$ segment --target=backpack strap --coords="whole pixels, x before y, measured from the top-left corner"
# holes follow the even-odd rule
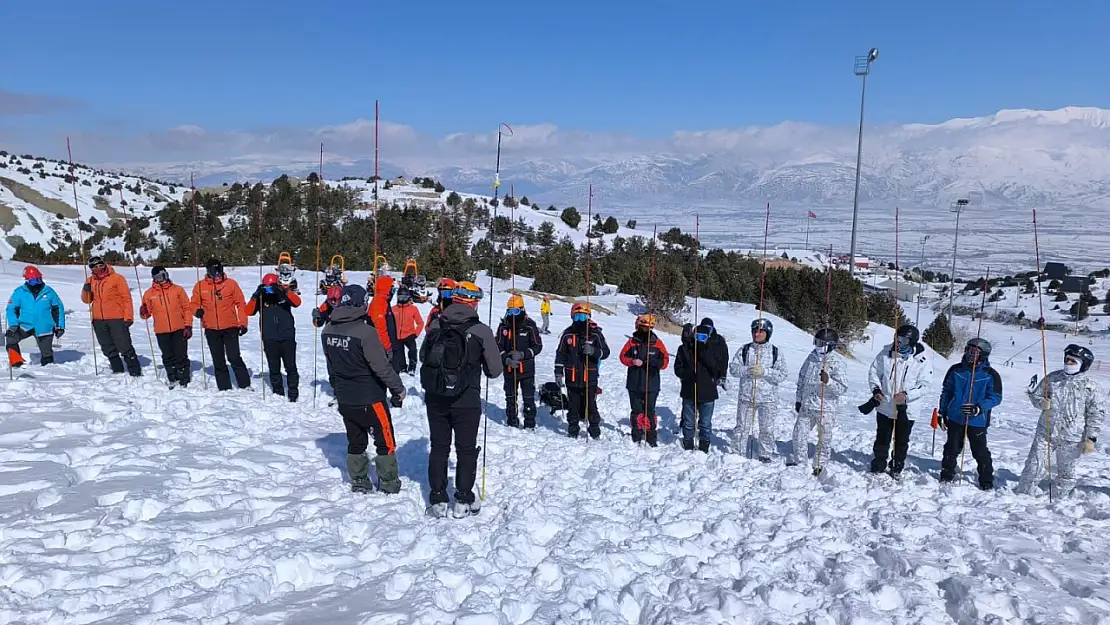
[[[746,367],[748,364],[748,356],[750,351],[751,343],[748,343],[743,346],[742,351],[742,357],[743,363]],[[778,352],[777,346],[772,345],[772,352],[773,356],[772,361],[772,368],[777,364]]]

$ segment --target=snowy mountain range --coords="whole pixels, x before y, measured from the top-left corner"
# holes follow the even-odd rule
[[[537,195],[554,202],[580,201],[587,183],[603,190],[610,204],[631,206],[669,202],[695,203],[708,205],[771,201],[779,205],[841,206],[852,203],[856,156],[856,128],[786,122],[775,126],[679,133],[659,145],[644,146],[644,152],[603,155],[530,155],[527,147],[514,150],[508,141],[502,159],[501,180],[515,185],[517,194]],[[1033,206],[1110,207],[1110,110],[1085,107],[1069,107],[1053,111],[1005,110],[986,117],[953,119],[942,123],[873,126],[865,129],[861,192],[863,204],[898,202],[905,206],[947,206],[955,197],[978,191],[992,207]],[[267,179],[284,171],[315,169],[314,157],[299,158],[257,156],[182,164],[126,164],[126,170],[179,181],[194,170],[206,185],[241,178]],[[389,145],[383,145],[383,174],[432,175],[450,188],[477,193],[487,192],[493,177],[493,159],[458,159],[450,164],[406,166],[389,160]],[[328,161],[329,178],[373,172],[373,159],[345,155]]]

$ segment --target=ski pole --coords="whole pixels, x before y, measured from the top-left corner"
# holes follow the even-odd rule
[[[895,283],[894,330],[891,354],[892,361],[891,378],[892,405],[894,409],[891,432],[891,448],[893,453],[890,459],[892,464],[897,455],[898,404],[895,398],[899,391],[897,387],[898,381],[897,373],[898,369],[899,348],[898,343],[898,328],[900,321],[901,306],[898,302],[900,270],[899,261],[899,207],[896,206],[895,217]],[[908,400],[905,408],[908,412]]]
[[[151,333],[149,317],[143,320],[146,327],[146,331],[151,352],[152,361],[152,365],[155,371],[156,379],[159,379],[158,369],[152,336]],[[142,304],[143,294],[144,293],[136,262],[138,260],[137,257],[133,260],[133,267],[136,279],[137,286],[140,293],[140,301]]]
[[[200,300],[200,306],[203,307],[203,298],[200,291],[201,277],[199,267],[199,234],[197,214],[198,210],[196,199],[196,190],[194,176],[192,173],[190,178],[191,194],[190,198],[192,203],[193,223],[194,263],[196,271],[196,276],[197,284],[194,295]],[[202,340],[200,347],[202,358],[202,374],[205,390],[208,390],[208,382],[205,347]],[[205,336],[204,324],[202,319],[200,331],[201,337]]]
[[[698,340],[696,334],[696,329],[700,322],[699,312],[700,290],[700,215],[695,214],[695,265],[694,269],[695,277],[695,296],[693,320],[695,324],[695,334],[693,344],[693,374],[694,379],[693,390],[693,431],[696,437],[700,430],[700,405],[698,401]]]
[[[822,379],[820,384],[819,417],[817,426],[818,436],[814,472],[814,477],[820,477],[823,470],[823,454],[825,442],[824,429],[825,403],[825,394],[827,383]],[[826,269],[826,314],[825,325],[826,329],[830,328],[831,314],[832,270],[831,260]],[[820,373],[827,377],[827,363],[830,351],[823,353]],[[833,254],[830,245],[829,259]],[[793,453],[798,454],[797,449]]]
[[[67,149],[69,164],[69,173],[74,200],[74,207],[78,224],[78,229],[80,252],[81,259],[85,281],[85,284],[90,284],[89,280],[88,267],[85,254],[85,247],[83,235],[81,228],[80,210],[76,185],[76,170],[73,162],[72,151],[69,137],[67,137]],[[94,375],[99,375],[98,361],[96,351],[97,344],[93,325],[94,321],[93,314],[93,305],[91,297],[88,306],[90,321],[90,333],[93,347],[92,352],[94,367]]]
[[[769,201],[766,208],[764,240],[760,286],[759,315],[758,319],[761,323],[763,317],[764,301],[769,229],[770,203]],[[751,403],[752,409],[748,432],[747,448],[749,460],[755,457],[754,447],[758,440],[752,441],[756,426],[758,376],[753,378]],[[761,360],[762,348],[756,348],[756,365],[762,369]]]
[[[985,307],[987,290],[989,285],[990,268],[988,267],[983,281],[982,294],[982,300],[980,308],[980,313],[976,339],[980,338]],[[960,471],[961,477],[961,483],[966,458],[967,448],[969,445],[968,435],[970,418],[964,416],[965,424],[961,446],[962,446]],[[975,383],[975,376],[979,358],[979,349],[976,348],[971,367],[971,374],[967,402],[969,405],[972,401]]]
[[[1043,289],[1037,285],[1040,314],[1039,323],[1041,338],[1043,375],[1042,388],[1042,420],[1045,424],[1046,442],[1047,470],[1049,482],[1049,494],[1050,504],[1054,502],[1054,493],[1052,477],[1052,428],[1051,401],[1049,394],[1049,387],[1045,330],[1045,324],[1043,308]],[[1039,283],[1041,276],[1041,265],[1039,257],[1039,242],[1035,208],[1033,210],[1033,227],[1037,268],[1036,278]]]
[[[260,376],[261,398],[265,402],[266,394],[266,362],[264,348],[263,319],[264,314],[262,304],[261,294],[259,294],[257,305],[259,320]],[[263,240],[264,226],[263,228],[264,212],[263,204],[260,202],[258,209],[258,227],[259,235],[258,244],[259,250],[258,259],[259,281],[260,287],[263,280],[263,255],[265,251]]]
[[[321,242],[320,229],[320,212],[323,204],[321,195],[318,188],[315,220],[316,224],[316,270],[314,288],[316,294],[314,311],[318,311],[320,307],[319,301],[320,293],[319,283],[320,273]],[[320,328],[314,322],[315,332],[315,339],[313,343],[313,408],[316,408],[318,389],[318,352],[320,340]],[[324,144],[320,143],[320,174],[322,179],[323,154]],[[375,201],[377,180],[375,171]]]

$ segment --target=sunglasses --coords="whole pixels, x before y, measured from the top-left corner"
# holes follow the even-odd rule
[[[507,308],[506,313],[510,316],[516,316],[520,315],[524,310],[520,308]]]

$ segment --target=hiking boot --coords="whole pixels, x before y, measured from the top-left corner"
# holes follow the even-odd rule
[[[54,363],[54,356],[44,356],[40,358],[40,366],[50,365]]]
[[[514,415],[507,418],[507,426],[514,428],[520,428],[520,422],[518,417]]]
[[[429,505],[426,509],[426,515],[435,518],[445,518],[448,514],[448,503],[437,503]]]
[[[294,387],[290,387],[288,390],[287,397],[289,402],[297,402],[299,398],[299,392],[298,388]]]
[[[399,493],[401,486],[401,482],[399,478],[399,466],[395,455],[390,454],[388,455],[379,455],[375,457],[375,466],[379,480],[379,487],[384,493],[393,494]]]
[[[116,374],[120,374],[125,372],[124,364],[122,359],[118,356],[109,358],[109,362],[110,368],[112,373]]]
[[[652,447],[658,447],[658,434],[657,430],[648,430],[645,437],[647,444]]]
[[[759,460],[761,463],[768,464],[772,461],[770,457],[759,457]]]
[[[460,519],[479,514],[481,507],[480,501],[476,499],[474,502],[468,503],[463,503],[456,500],[452,508],[452,516],[457,519]]]
[[[579,438],[580,428],[573,424],[568,426],[567,435],[571,438]]]
[[[700,452],[708,453],[710,449],[710,440],[703,439],[698,441],[698,448]]]
[[[692,451],[694,448],[694,443],[693,439],[687,439],[683,438],[681,442],[682,449],[689,451]]]

